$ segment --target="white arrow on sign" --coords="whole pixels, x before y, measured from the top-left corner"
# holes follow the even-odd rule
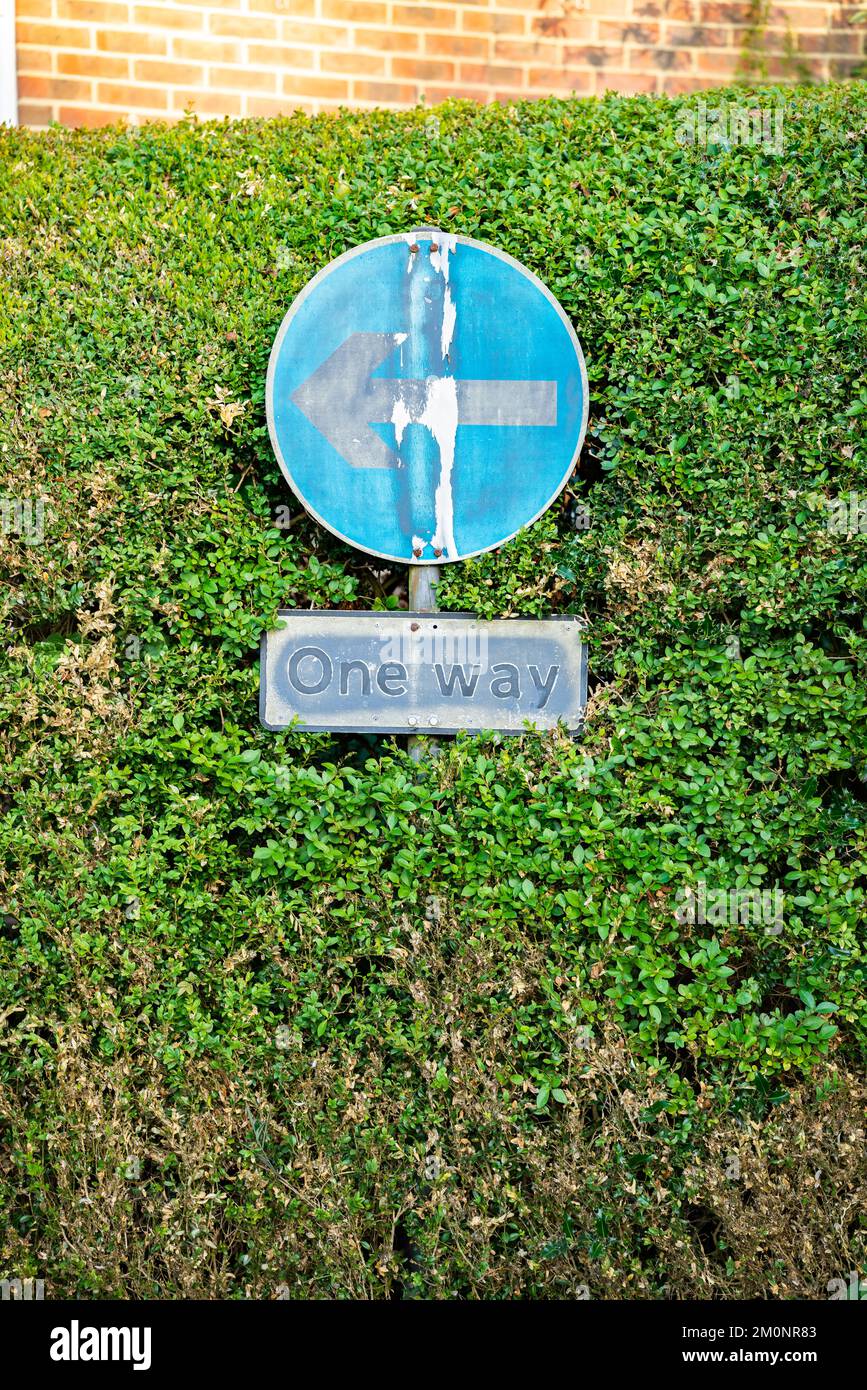
[[[511,426],[557,426],[557,382],[544,380],[460,380],[450,377],[430,377],[425,380],[376,378],[371,374],[408,336],[404,333],[386,334],[352,333],[292,394],[291,398],[306,417],[352,467],[387,468],[398,466],[398,456],[369,425],[376,423],[394,423],[399,446],[404,428],[412,422],[427,425],[437,438],[450,415],[452,425]]]

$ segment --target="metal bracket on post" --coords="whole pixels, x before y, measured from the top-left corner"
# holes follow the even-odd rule
[[[435,592],[435,588],[440,576],[439,567],[432,565],[412,565],[409,569],[408,598],[409,611],[421,613],[438,611]],[[437,740],[429,736],[412,735],[408,739],[407,748],[414,761],[419,762],[438,751],[439,745]]]

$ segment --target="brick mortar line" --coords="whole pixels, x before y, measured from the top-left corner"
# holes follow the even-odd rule
[[[403,33],[429,33],[446,36],[454,33],[502,38],[518,35],[513,31],[497,32],[495,26],[485,29],[466,28],[463,24],[448,28],[425,24],[424,18],[414,22],[368,18],[302,15],[275,10],[252,11],[232,10],[219,6],[187,6],[172,4],[164,9],[166,14],[181,14],[203,19],[216,17],[246,19],[296,25],[310,24],[355,29],[383,28]],[[616,24],[626,29],[636,25],[672,24],[684,29],[707,29],[732,28],[744,31],[753,27],[749,22],[732,16],[696,22],[663,15],[642,15],[600,14],[595,12],[576,17],[584,24]],[[88,19],[58,14],[58,7],[49,15],[18,14],[19,21],[49,24],[99,25],[114,29],[137,28],[158,28],[162,32],[178,33],[178,25],[156,25],[142,19]],[[828,14],[823,22],[769,21],[764,32],[828,33]],[[530,29],[529,36],[551,42],[570,42],[571,35],[536,33]],[[539,18],[538,9],[526,14],[511,10],[503,12],[513,18]],[[460,15],[492,14],[497,12],[467,6]],[[128,13],[157,6],[144,3],[123,6]],[[840,15],[844,20],[859,13],[859,7],[852,6],[852,15]],[[201,32],[200,26],[192,25],[196,32]],[[840,25],[841,30],[855,25]]]
[[[206,70],[205,79],[157,79],[134,75],[132,68],[126,75],[62,73],[56,66],[49,71],[21,67],[18,73],[23,77],[50,77],[69,82],[112,82],[129,87],[131,96],[139,89],[157,87],[170,93],[180,90],[193,90],[209,97],[230,96],[292,97],[292,92],[281,92],[278,87],[258,92],[249,88],[210,81],[211,72]],[[453,76],[427,77],[398,75],[389,69],[382,73],[358,75],[307,68],[286,67],[281,69],[255,69],[263,74],[329,81],[346,81],[349,95],[354,91],[354,84],[383,83],[415,86],[421,90],[431,86],[468,88],[482,96],[496,89],[511,89],[515,85],[502,80],[481,81],[461,76],[458,70]],[[567,78],[572,75],[592,75],[602,77],[614,73],[637,77],[658,76],[662,79],[692,76],[712,81],[715,76],[733,79],[739,55],[731,52],[732,73],[715,73],[699,70],[694,56],[688,69],[661,69],[653,64],[630,65],[630,54],[624,54],[623,66],[604,69],[587,63],[575,63],[562,67],[563,87],[556,83],[531,83],[529,74],[534,68],[533,64],[511,65],[521,67],[522,79],[520,90],[562,90],[568,86]],[[850,55],[830,55],[830,60]],[[23,97],[25,101],[37,98]]]
[[[25,98],[25,103],[47,105],[57,110],[60,106],[69,105],[85,111],[116,115],[120,120],[126,115],[146,116],[164,120],[182,113],[187,103],[158,109],[147,104],[128,106],[107,102],[92,91],[90,96],[41,98],[37,96]],[[287,114],[292,109],[305,109],[313,103],[333,110],[351,103],[361,109],[373,109],[384,106],[410,109],[418,103],[395,99],[373,99],[359,96],[353,91],[343,96],[312,98],[285,94],[285,103],[279,94],[223,93],[238,99],[245,108],[249,99],[273,100],[277,104],[286,108]],[[505,85],[497,89],[501,95],[511,100],[531,100],[555,94],[558,89],[510,87]],[[624,72],[616,74],[627,77],[637,75],[654,78],[657,93],[663,93],[664,84],[671,74],[649,73],[635,74]],[[574,93],[577,99],[587,98],[609,89],[601,83],[593,84],[594,91]],[[479,88],[472,98],[482,100],[487,96],[487,105],[493,101],[490,88]],[[200,119],[221,119],[221,113],[196,112]],[[473,91],[473,84],[466,83],[464,87]],[[692,75],[684,75],[684,80],[692,80]],[[168,95],[174,95],[180,89],[173,89]],[[677,74],[671,80],[678,81]],[[568,89],[559,89],[567,94]],[[233,116],[229,111],[224,116]],[[451,84],[437,84],[446,87]]]
[[[179,92],[191,92],[198,97],[211,99],[248,97],[269,100],[305,101],[320,99],[353,103],[366,100],[356,95],[356,82],[363,86],[380,83],[397,87],[407,85],[416,88],[421,96],[433,87],[443,91],[450,89],[484,102],[492,100],[495,92],[508,91],[520,95],[542,96],[569,92],[571,77],[607,79],[616,76],[635,80],[651,77],[660,81],[684,79],[694,80],[710,92],[717,86],[730,85],[735,76],[736,65],[733,61],[731,73],[708,73],[693,67],[676,71],[645,67],[623,67],[605,72],[593,67],[575,68],[564,73],[562,82],[532,82],[525,72],[519,86],[506,82],[480,83],[458,76],[423,80],[381,75],[349,80],[346,92],[334,98],[276,89],[258,91],[192,82],[155,83],[152,79],[102,75],[96,76],[44,71],[21,74],[25,77],[88,85],[91,89],[97,83],[123,86],[128,92],[130,110],[140,110],[135,100],[139,93],[157,88],[170,98]],[[58,95],[22,94],[22,102],[99,104],[98,99]],[[302,80],[311,76],[310,69],[290,74]],[[113,109],[124,110],[123,105],[111,103]],[[416,105],[417,101],[401,102],[400,105]],[[589,95],[593,92],[578,91],[578,95]],[[785,84],[786,75],[777,79]]]
[[[290,72],[310,75],[314,69],[285,63],[251,63],[241,59],[195,58],[143,53],[136,54],[99,50],[59,47],[55,48],[32,44],[18,45],[18,56],[49,51],[54,55],[75,55],[94,58],[114,58],[126,61],[193,65],[209,71],[216,68],[273,73]],[[410,55],[381,52],[364,56],[378,56],[388,63],[395,58],[401,61],[446,62],[457,65],[530,69],[542,66],[572,70],[578,68],[599,72],[607,71],[606,67],[579,60],[543,63],[544,53],[535,58],[512,58],[507,55],[497,55],[492,60],[475,59],[466,55]],[[729,56],[741,53],[737,46],[725,47],[709,45],[674,48],[675,53]],[[322,69],[330,77],[352,80],[376,80],[377,75]],[[622,46],[625,53],[647,50],[651,53],[659,48],[672,52],[669,46],[631,42]],[[815,59],[858,55],[815,54]],[[404,81],[416,80],[409,77],[398,77]],[[770,59],[781,55],[768,54]],[[801,54],[805,59],[811,55]],[[317,49],[308,49],[315,54]]]
[[[600,40],[577,42],[572,45],[552,45],[530,58],[493,53],[486,59],[467,54],[431,53],[420,51],[396,52],[371,46],[354,48],[352,44],[329,46],[301,40],[274,45],[299,49],[319,55],[331,52],[350,55],[357,51],[364,57],[373,56],[404,61],[478,62],[487,65],[534,65],[543,59],[554,59],[565,52],[596,46],[614,52],[618,48],[664,49],[692,53],[724,53],[741,50],[737,43],[715,44],[673,44],[665,39],[650,41],[628,38],[619,42]],[[248,42],[228,39],[224,41],[238,43],[245,51],[239,59],[200,56],[195,58],[177,54],[173,46],[164,54],[142,52],[133,54],[110,48],[82,47],[75,44],[50,44],[30,39],[16,43],[17,51],[22,54],[29,51],[88,54],[92,56],[149,59],[155,61],[181,62],[228,67],[282,70],[285,65],[277,60],[273,63],[250,62]]]
[[[180,92],[192,92],[201,97],[239,97],[249,96],[275,100],[284,98],[288,101],[310,99],[302,95],[295,96],[291,93],[243,91],[220,88],[197,87],[190,83],[156,84],[145,79],[134,81],[119,76],[115,78],[104,76],[98,77],[61,74],[34,73],[24,75],[81,84],[86,82],[93,90],[97,83],[123,86],[133,99],[141,91],[160,90],[170,97]],[[57,95],[48,97],[26,96],[22,100],[29,102],[73,104],[83,106],[105,106],[109,109],[124,111],[124,106],[117,103],[108,103],[93,94],[88,98]],[[128,105],[130,109],[165,110],[169,108],[138,107],[132,99]]]
[[[229,11],[223,6],[180,6],[176,3],[168,7],[201,19],[233,17],[242,20],[282,23],[368,28],[382,28],[446,34],[463,31],[463,26],[428,26],[423,19],[412,23],[393,20],[393,6],[389,6],[386,18],[377,19],[348,16],[292,14],[288,11]],[[749,21],[729,16],[721,19],[691,20],[651,14],[623,14],[595,11],[578,13],[574,18],[582,23],[598,21],[623,24],[653,24],[665,19],[689,27],[714,27],[721,24],[747,28],[752,27]],[[51,15],[19,15],[25,21],[61,24],[82,24],[116,28],[144,25],[144,21],[133,19],[90,19],[59,15],[56,6]],[[499,13],[508,18],[539,18],[539,9],[530,9],[526,12],[490,10],[468,5],[457,12],[461,17],[482,14],[494,16]],[[163,8],[157,0],[144,0],[126,6],[128,11]],[[179,32],[176,26],[146,24],[150,28],[159,28],[166,32]],[[768,27],[786,28],[786,21],[768,22]],[[469,29],[471,33],[497,34],[493,27],[489,30]],[[853,15],[859,11],[859,4],[849,5]],[[193,24],[190,29],[202,33],[204,28]],[[835,13],[839,8],[836,4],[826,8]],[[553,39],[569,36],[552,34]]]
[[[542,46],[539,56],[566,48],[596,45],[611,47],[632,43],[647,47],[676,47],[686,51],[725,50],[739,45],[741,32],[746,33],[749,26],[731,25],[697,26],[726,32],[726,42],[721,44],[672,44],[665,40],[685,27],[678,22],[664,19],[655,22],[662,29],[664,38],[645,41],[632,37],[606,39],[599,35],[598,24],[612,22],[604,19],[597,20],[595,35],[571,40],[549,36],[485,35],[476,33],[458,36],[487,39],[492,49],[498,43],[538,43]],[[218,35],[196,31],[179,33],[175,30],[161,29],[148,24],[114,23],[109,30],[133,35],[146,34],[165,38],[173,54],[175,41],[192,41],[235,43],[248,51],[249,45],[305,48],[320,52],[327,51],[331,45],[296,35],[275,38],[235,37],[229,34]],[[420,49],[395,54],[393,50],[359,42],[350,27],[350,34],[346,42],[333,45],[336,51],[411,58],[419,55]],[[89,21],[62,21],[64,26],[77,30],[94,41],[98,33],[106,30],[106,24]],[[54,44],[29,38],[17,41],[17,48],[44,48],[62,51],[83,51],[66,43]],[[830,32],[824,27],[802,27],[792,33],[794,40],[801,34],[807,35],[860,32],[858,25]],[[58,27],[58,21],[43,16],[19,21],[47,32]],[[440,31],[394,26],[398,32],[422,38],[447,36]],[[97,48],[93,42],[93,50],[110,57],[118,51],[111,48]],[[779,31],[767,30],[785,36],[789,31],[782,27]],[[448,54],[431,55],[450,60]],[[455,54],[455,61],[467,56]]]
[[[386,11],[385,19],[339,17],[323,14],[320,6],[314,15],[292,14],[291,10],[255,11],[239,6],[233,11],[237,17],[263,21],[272,18],[276,24],[286,20],[293,23],[349,24],[367,27],[378,24],[400,29],[425,30],[424,20],[412,25],[405,23],[396,24],[393,17],[396,0],[384,0]],[[463,5],[453,11],[456,19],[472,14],[500,15],[510,18],[533,19],[539,16],[539,9],[528,3],[526,9],[503,9]],[[653,23],[666,16],[637,13],[633,8],[626,14],[605,15],[599,11],[578,11],[573,17],[577,20],[619,22],[631,19],[637,22]],[[174,0],[169,7],[194,17],[209,18],[215,16],[225,17],[230,11],[219,5],[204,6],[185,3],[181,0]],[[827,0],[815,0],[815,3],[798,6],[802,10],[822,9],[826,20],[843,11],[843,17],[856,14],[860,7],[857,3],[841,4]],[[159,0],[131,0],[125,7],[130,13],[140,8],[160,8]],[[52,8],[52,18],[59,23],[97,23],[59,15],[56,0]],[[676,21],[685,25],[710,26],[718,22],[713,19],[701,19],[700,10],[695,19]],[[741,28],[752,28],[750,21],[729,16],[721,22]],[[768,22],[767,28],[786,28],[786,18]],[[453,31],[451,26],[435,26],[434,32],[445,33]],[[102,20],[97,22],[114,26],[122,25],[123,21]],[[441,3],[432,8],[449,8]],[[25,16],[36,20],[45,16]],[[462,23],[454,29],[463,30]],[[404,6],[410,1],[400,0]]]

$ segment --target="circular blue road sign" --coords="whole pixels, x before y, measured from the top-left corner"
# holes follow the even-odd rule
[[[325,527],[355,547],[389,560],[429,565],[465,559],[501,545],[544,512],[563,488],[578,460],[588,416],[587,378],[581,347],[566,314],[548,289],[526,267],[493,246],[427,228],[370,241],[344,254],[320,271],[296,298],[280,326],[270,357],[266,394],[268,423],[274,451],[287,481],[308,511]]]

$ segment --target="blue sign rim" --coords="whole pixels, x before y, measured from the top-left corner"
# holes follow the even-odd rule
[[[457,233],[442,233],[438,227],[424,226],[367,241],[351,248],[327,264],[311,278],[294,299],[282,320],[271,349],[266,379],[266,415],[271,445],[281,471],[291,490],[308,513],[318,524],[344,543],[362,552],[393,563],[426,566],[458,563],[498,549],[537,521],[550,507],[563,490],[577,465],[586,434],[589,416],[589,387],[583,350],[571,321],[560,303],[544,282],[518,260],[494,245]],[[560,481],[545,504],[519,527],[488,545],[459,556],[436,559],[392,554],[363,545],[335,528],[310,504],[293,478],[291,470],[283,454],[277,435],[274,413],[274,383],[278,358],[286,334],[294,317],[304,302],[324,279],[343,264],[375,247],[397,243],[405,244],[416,237],[426,237],[438,234],[450,235],[457,243],[487,252],[516,269],[542,293],[558,314],[571,339],[580,370],[583,408],[577,443],[572,457]]]

